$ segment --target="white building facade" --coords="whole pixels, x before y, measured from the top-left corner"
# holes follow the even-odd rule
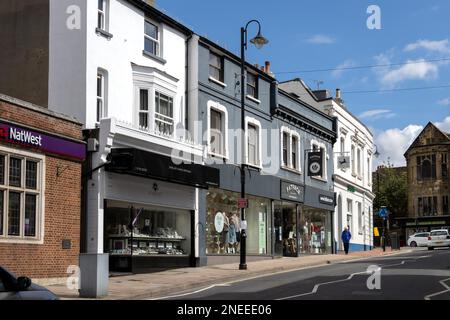
[[[191,141],[186,130],[188,90],[186,83],[189,56],[188,41],[192,34],[190,30],[141,0],[50,0],[49,77],[49,108],[75,117],[85,124],[89,155],[83,212],[84,216],[82,253],[80,261],[81,271],[90,276],[82,277],[82,289],[85,296],[101,296],[107,292],[108,271],[145,272],[150,268],[185,267],[199,265],[198,213],[202,204],[199,199],[210,184],[218,185],[218,171],[207,171],[203,165],[205,147]]]
[[[301,78],[279,84],[283,89],[299,96],[299,98],[329,115],[337,118],[338,123],[337,132],[337,141],[333,148],[334,172],[333,176],[336,205],[333,222],[335,239],[337,250],[343,250],[341,234],[345,226],[349,226],[352,237],[350,244],[350,251],[369,250],[373,248],[373,201],[375,196],[372,190],[372,169],[373,157],[376,151],[372,133],[359,119],[350,112],[344,104],[340,96],[340,89],[336,90],[336,98],[331,98],[327,90],[311,91]],[[343,163],[344,158],[348,163]]]

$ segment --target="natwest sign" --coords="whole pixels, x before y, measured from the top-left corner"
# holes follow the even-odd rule
[[[16,141],[21,143],[28,144],[35,146],[42,147],[42,136],[39,134],[33,134],[32,132],[12,127],[10,127],[8,136],[10,140]]]
[[[70,140],[38,132],[21,127],[17,125],[4,122],[0,122],[0,142],[8,143],[39,150],[39,151],[72,158],[80,160],[84,160],[86,155],[86,148],[84,143]]]

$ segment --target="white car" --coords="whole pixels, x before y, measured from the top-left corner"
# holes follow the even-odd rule
[[[407,245],[411,247],[420,247],[427,246],[428,242],[428,238],[430,234],[429,232],[419,232],[409,236],[409,237],[407,241]]]
[[[440,229],[442,230],[434,230],[430,232],[430,236],[428,238],[428,250],[432,250],[437,247],[449,247],[450,249],[450,238],[449,231],[445,229]]]

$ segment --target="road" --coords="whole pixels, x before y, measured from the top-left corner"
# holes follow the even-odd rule
[[[392,299],[411,300],[450,300],[450,250],[442,249],[431,251],[416,248],[413,252],[381,257],[374,257],[366,259],[332,264],[325,266],[285,272],[229,283],[222,283],[212,286],[161,298],[165,300],[315,300],[388,300]],[[371,289],[367,288],[369,282]],[[367,273],[369,267],[371,272]]]

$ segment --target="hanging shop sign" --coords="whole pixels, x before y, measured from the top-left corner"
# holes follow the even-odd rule
[[[340,169],[345,170],[350,168],[350,157],[348,156],[338,156],[337,160],[338,162],[338,169]]]
[[[322,176],[323,174],[323,169],[322,165],[323,161],[323,153],[320,151],[316,152],[309,152],[308,155],[308,176]]]
[[[304,202],[304,186],[295,184],[289,182],[281,181],[281,190],[280,195],[281,199],[299,202]]]
[[[0,141],[6,143],[17,145],[31,149],[37,150],[44,153],[49,153],[61,156],[73,158],[79,160],[84,160],[86,155],[86,147],[84,143],[73,141],[50,135],[13,124],[5,122],[0,122]]]

